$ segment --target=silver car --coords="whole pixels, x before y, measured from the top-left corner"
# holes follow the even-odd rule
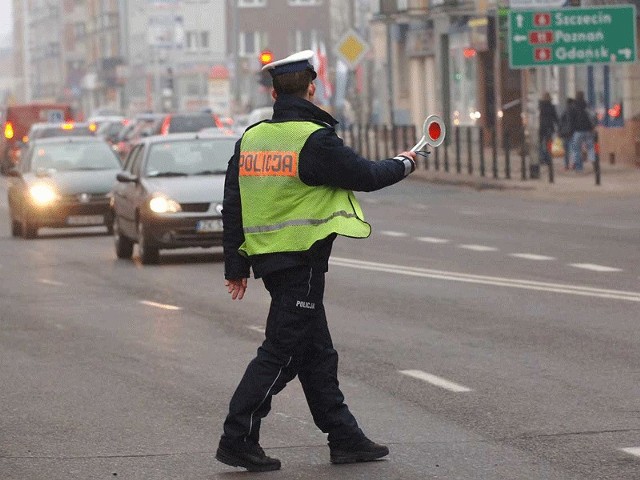
[[[29,142],[29,146],[18,167],[11,169],[8,173],[12,180],[8,192],[8,196],[12,235],[33,238],[37,236],[39,227],[79,227],[103,225],[111,232],[112,222],[110,203],[110,191],[121,166],[118,158],[106,142],[96,137],[85,137],[64,137],[39,139]]]
[[[193,247],[207,248],[222,245],[222,204],[226,169],[239,136],[234,135],[195,133],[185,133],[146,137],[133,147],[125,163],[124,170],[117,175],[117,182],[112,191],[113,225],[116,255],[120,259],[132,258],[134,244],[138,244],[138,254],[143,264],[158,263],[160,250]]]

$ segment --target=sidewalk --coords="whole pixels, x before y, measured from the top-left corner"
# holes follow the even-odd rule
[[[478,190],[485,190],[489,189],[515,192],[533,198],[567,200],[579,200],[587,196],[591,197],[596,196],[640,197],[640,169],[628,163],[624,165],[617,164],[612,165],[607,162],[601,162],[600,185],[596,185],[595,175],[593,165],[589,163],[585,164],[584,172],[564,171],[563,159],[554,159],[554,183],[549,183],[549,169],[545,166],[541,166],[539,179],[529,179],[528,174],[526,180],[521,179],[520,161],[514,163],[510,179],[505,179],[501,172],[499,180],[493,178],[489,168],[485,177],[481,177],[477,169],[472,176],[467,174],[464,165],[460,174],[456,173],[454,168],[450,172],[427,170],[420,168],[413,173],[412,177],[436,184],[455,185],[464,186]]]

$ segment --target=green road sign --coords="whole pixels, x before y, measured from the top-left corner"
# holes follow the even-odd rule
[[[636,10],[634,4],[633,5],[613,6],[531,10],[511,10],[509,14],[509,59],[511,68],[525,68],[552,65],[602,64],[626,62],[635,62],[637,58],[636,45]]]

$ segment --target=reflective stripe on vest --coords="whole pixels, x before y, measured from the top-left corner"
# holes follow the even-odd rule
[[[351,191],[325,186],[308,186],[299,179],[298,168],[299,154],[311,134],[323,126],[311,122],[265,122],[249,129],[243,136],[240,149],[239,170],[239,180],[245,241],[240,248],[240,252],[246,255],[308,250],[315,242],[335,233],[346,236],[361,238],[369,236],[371,227],[365,222],[361,207]]]
[[[303,219],[291,220],[273,225],[258,226],[252,227],[247,227],[243,229],[245,233],[254,233],[275,231],[289,226],[318,225],[325,223],[336,217],[357,218],[357,216],[353,213],[349,213],[343,210],[344,211],[334,212],[330,217],[322,219]]]

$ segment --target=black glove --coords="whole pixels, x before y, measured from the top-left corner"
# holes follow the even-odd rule
[[[416,164],[414,160],[411,158],[403,155],[399,155],[393,158],[396,160],[402,162],[405,170],[404,171],[404,175],[405,177],[412,173],[416,168]]]

